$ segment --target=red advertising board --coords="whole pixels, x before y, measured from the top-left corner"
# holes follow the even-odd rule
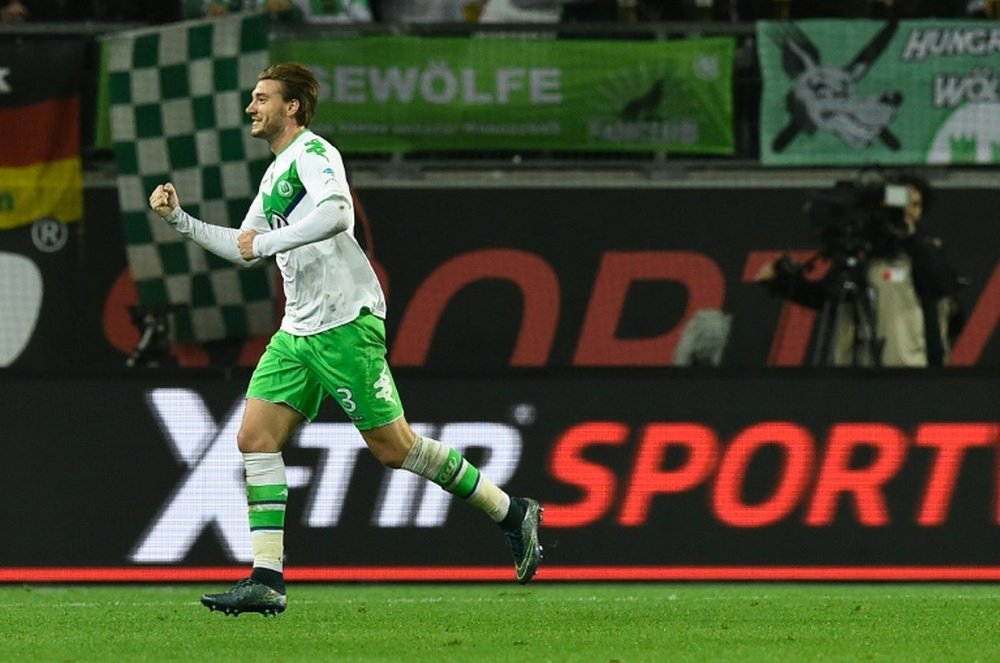
[[[1000,504],[997,500],[998,374],[984,370],[848,372],[798,369],[734,373],[695,368],[647,371],[583,371],[572,375],[530,372],[495,378],[438,378],[397,376],[409,417],[419,431],[455,447],[511,493],[533,495],[545,504],[543,580],[743,579],[917,580],[1000,579]],[[93,378],[0,378],[0,416],[14,502],[0,567],[2,581],[152,581],[226,579],[244,573],[250,551],[240,459],[235,444],[246,376],[137,374]],[[367,453],[358,434],[330,404],[316,422],[301,429],[285,450],[290,496],[286,532],[288,578],[302,580],[508,580],[510,572],[500,532],[480,513],[412,474],[385,469]]]

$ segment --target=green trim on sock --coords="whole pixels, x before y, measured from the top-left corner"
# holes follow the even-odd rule
[[[479,475],[478,469],[470,463],[464,462],[467,468],[457,484],[448,490],[449,492],[463,499],[468,498],[472,493],[478,483]]]
[[[262,528],[272,528],[283,529],[285,517],[285,509],[262,509],[251,507],[248,512],[248,517],[251,530]]]
[[[288,489],[287,485],[276,484],[276,485],[247,486],[247,498],[249,504],[287,502],[288,493]]]
[[[449,449],[447,457],[441,468],[434,479],[434,482],[443,487],[447,487],[461,467],[462,463],[462,456],[454,449]]]

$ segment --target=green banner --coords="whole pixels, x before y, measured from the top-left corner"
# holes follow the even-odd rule
[[[398,36],[333,39],[284,39],[271,42],[271,61],[300,61],[314,70],[322,82],[320,108],[311,128],[328,137],[346,152],[396,152],[439,150],[666,151],[689,153],[731,154],[733,150],[732,64],[734,41],[729,37],[646,42],[471,37],[457,38]]]
[[[893,22],[847,21],[762,22],[758,24],[758,48],[763,81],[760,130],[761,161],[773,165],[954,164],[1000,164],[1000,27],[984,22],[926,20]]]

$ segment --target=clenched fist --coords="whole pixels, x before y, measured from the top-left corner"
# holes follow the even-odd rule
[[[149,201],[150,206],[159,216],[164,217],[168,216],[179,204],[179,200],[175,189],[172,182],[157,186],[150,196]]]
[[[258,234],[258,232],[253,230],[247,230],[241,232],[238,236],[237,241],[239,252],[242,258],[247,261],[251,261],[255,257],[253,251],[253,240]]]

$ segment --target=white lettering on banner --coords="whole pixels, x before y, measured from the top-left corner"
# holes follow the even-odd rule
[[[470,135],[499,135],[522,136],[538,136],[542,135],[557,136],[561,134],[562,128],[561,123],[557,121],[549,122],[534,122],[481,123],[465,122],[461,125],[462,133]]]
[[[7,77],[11,73],[11,69],[6,67],[0,67],[0,93],[6,94],[7,93],[11,93],[13,90],[11,84],[7,81]]]
[[[497,70],[497,91],[498,101],[502,104],[509,103],[511,93],[524,88],[524,69],[502,68]]]
[[[335,94],[334,98],[337,103],[365,103],[366,99],[364,92],[364,67],[344,66],[335,68]]]
[[[944,107],[950,108],[969,103],[1000,103],[1000,77],[991,69],[983,67],[975,69],[967,76],[944,74],[935,76],[934,83],[934,105],[939,108]]]
[[[313,130],[321,134],[337,133],[340,134],[360,134],[383,135],[388,134],[390,129],[387,124],[372,122],[339,122],[335,125],[327,123],[318,123],[313,125]]]
[[[458,130],[456,124],[421,124],[401,123],[395,125],[391,128],[394,135],[412,136],[417,135],[433,135],[437,136],[444,135],[448,136],[455,135]]]
[[[696,120],[683,120],[675,123],[658,121],[627,122],[618,120],[610,121],[592,119],[587,122],[587,139],[592,142],[632,142],[648,144],[671,143],[693,145],[699,140],[699,126]]]
[[[530,101],[534,104],[558,104],[562,102],[561,87],[561,70],[557,68],[530,68]]]
[[[485,92],[481,92],[477,90],[476,72],[468,68],[462,69],[463,91],[463,102],[470,104],[489,104],[493,102],[493,96]]]
[[[910,31],[902,56],[903,61],[915,60],[920,61],[932,56],[992,56],[1000,53],[1000,29],[974,28],[967,29],[953,28],[942,29],[936,28],[924,30],[918,29]]]
[[[409,69],[403,72],[396,68],[390,68],[383,73],[374,67],[370,72],[372,91],[372,95],[376,101],[384,103],[392,100],[394,91],[396,98],[405,103],[409,103],[413,100],[417,86],[418,73],[416,69]]]
[[[131,560],[138,563],[166,563],[182,561],[205,528],[212,528],[230,557],[241,562],[252,561],[242,458],[235,443],[245,403],[240,399],[221,424],[217,424],[197,392],[187,389],[161,388],[147,394],[150,409],[174,453],[188,471],[132,551]],[[318,467],[286,467],[289,489],[309,487],[304,520],[307,527],[333,527],[338,524],[359,453],[366,448],[352,423],[313,423],[302,427],[289,444],[321,451]],[[411,473],[387,471],[372,523],[380,527],[438,527],[444,525],[452,497],[435,485]],[[519,464],[522,444],[519,430],[509,425],[481,422],[441,425],[413,424],[418,434],[434,436],[463,453],[475,448],[486,452],[479,468],[500,486],[510,479]]]
[[[455,76],[444,63],[431,63],[430,67],[424,71],[420,78],[421,93],[425,101],[435,104],[447,104],[455,99],[458,85]]]
[[[491,88],[488,81],[480,80],[479,71],[466,67],[455,71],[446,62],[434,61],[424,68],[337,66],[332,69],[332,90],[327,86],[325,71],[320,74],[320,100],[331,96],[336,104],[394,103],[410,104],[418,99],[431,104],[441,105],[459,102],[478,105],[506,105],[511,103],[515,94],[524,91],[530,105],[550,105],[562,103],[561,69],[549,67],[502,67],[495,70]]]

